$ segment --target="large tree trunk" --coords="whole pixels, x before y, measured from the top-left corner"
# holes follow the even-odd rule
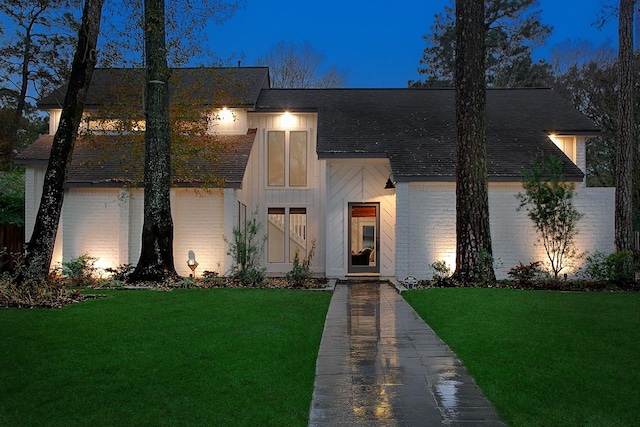
[[[64,189],[67,173],[67,167],[71,159],[88,89],[96,62],[96,47],[98,38],[102,8],[104,0],[87,0],[84,6],[81,27],[79,31],[77,48],[73,59],[72,68],[58,128],[54,137],[47,169],[44,180],[42,195],[32,235],[28,243],[22,270],[17,281],[35,287],[45,281],[49,272],[64,195]]]
[[[485,111],[486,107],[484,2],[480,0],[456,0],[456,109],[457,155],[456,214],[456,269],[453,277],[464,284],[478,279],[495,280],[493,266],[489,219],[486,153],[486,128]]]
[[[633,227],[633,171],[634,147],[634,103],[633,96],[634,92],[633,67],[633,24],[634,0],[620,0],[619,33],[619,50],[618,61],[619,65],[618,86],[618,124],[617,135],[618,143],[616,159],[615,229],[615,245],[616,251],[634,250]]]
[[[174,267],[173,252],[173,226],[170,203],[170,153],[169,100],[168,84],[169,74],[166,55],[164,0],[145,0],[145,46],[146,62],[146,113],[144,195],[144,217],[141,254],[135,270],[130,277],[130,281],[159,281],[178,276]]]

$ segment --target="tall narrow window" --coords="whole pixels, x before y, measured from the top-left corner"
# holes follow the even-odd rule
[[[275,207],[273,208],[268,208],[268,221],[267,258],[269,263],[283,263],[287,260],[292,263],[297,251],[300,262],[307,256],[307,221],[306,208],[283,208]]]
[[[268,134],[267,150],[268,162],[268,186],[285,186],[285,131],[269,131]]]
[[[267,250],[269,263],[281,263],[285,262],[285,233],[286,229],[285,218],[285,208],[268,208],[268,221],[267,240],[268,246]]]
[[[306,208],[290,208],[289,215],[289,244],[290,262],[293,262],[297,250],[300,263],[307,255],[307,238],[306,234],[307,228]]]
[[[267,134],[267,156],[268,160],[267,169],[267,180],[268,186],[281,187],[287,186],[294,187],[302,187],[307,185],[308,131],[269,131]]]
[[[289,155],[289,186],[306,186],[307,182],[307,132],[295,131],[290,132]]]

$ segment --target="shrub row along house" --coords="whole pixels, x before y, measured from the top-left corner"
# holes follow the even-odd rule
[[[296,250],[302,259],[315,243],[315,255],[311,267],[315,274],[335,277],[354,275],[431,278],[433,261],[443,261],[455,266],[455,90],[447,89],[270,89],[268,68],[258,67],[224,68],[173,69],[172,77],[172,102],[189,105],[188,111],[206,112],[209,138],[204,145],[191,144],[188,137],[176,151],[174,182],[171,201],[174,224],[174,256],[178,274],[190,274],[186,261],[191,250],[199,263],[198,272],[207,270],[225,274],[233,263],[227,249],[235,228],[254,215],[267,238],[262,259],[269,275],[283,275],[291,269]],[[613,252],[614,188],[588,188],[585,183],[586,138],[599,132],[593,123],[548,88],[487,90],[487,154],[491,232],[497,275],[503,278],[512,266],[547,259],[525,210],[519,212],[516,194],[523,191],[522,178],[534,161],[553,155],[561,159],[567,180],[576,183],[574,206],[585,215],[578,224],[577,246],[580,252]],[[126,69],[96,69],[87,100],[84,124],[70,165],[62,217],[53,261],[60,264],[86,253],[98,259],[96,266],[103,268],[138,262],[143,214],[141,132],[144,128],[142,71]],[[41,100],[38,107],[50,113],[50,130],[19,155],[19,161],[26,166],[26,236],[31,234],[41,194],[43,177],[64,94],[64,87]],[[130,110],[135,111],[138,119],[117,120]],[[208,150],[207,141],[218,147],[213,161]]]

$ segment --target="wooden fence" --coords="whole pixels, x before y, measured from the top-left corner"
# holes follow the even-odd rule
[[[15,269],[14,258],[11,254],[18,254],[22,253],[24,244],[24,233],[25,231],[23,226],[4,225],[0,225],[0,249],[6,248],[6,253],[3,252],[0,258],[0,272],[8,271],[10,273],[14,273]]]

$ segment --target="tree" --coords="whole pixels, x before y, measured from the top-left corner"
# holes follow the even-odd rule
[[[495,280],[493,265],[489,218],[486,152],[486,122],[485,118],[486,104],[485,69],[485,28],[483,24],[484,10],[484,3],[480,1],[456,0],[456,67],[455,71],[457,148],[456,175],[456,268],[454,279],[465,284],[480,277],[484,280]]]
[[[54,137],[47,169],[45,174],[42,195],[32,235],[27,247],[22,269],[17,281],[34,289],[46,280],[51,262],[58,225],[64,197],[64,186],[67,174],[67,166],[70,161],[83,111],[86,95],[97,60],[96,46],[98,38],[103,0],[86,0],[83,10],[81,25],[78,34],[77,46],[73,61],[66,95],[64,101],[58,129]]]
[[[219,65],[222,61],[207,48],[207,25],[213,22],[220,23],[231,17],[244,1],[242,0],[170,0],[165,2],[165,29],[167,62],[171,67],[210,65]],[[145,49],[143,19],[122,19],[122,16],[144,17],[143,0],[112,0],[105,5],[105,42],[101,47],[101,67],[145,67],[144,53]]]
[[[168,67],[165,34],[165,7],[164,0],[144,0],[144,21],[146,72],[146,112],[144,191],[144,216],[141,254],[135,269],[130,276],[130,281],[159,281],[177,276],[173,259],[173,225],[170,202],[171,170],[171,157],[169,115],[169,93],[168,88],[170,71]]]
[[[5,23],[10,23],[10,27],[15,29],[15,34],[5,35],[0,50],[0,69],[4,70],[0,82],[5,88],[14,92],[13,117],[5,131],[8,136],[0,141],[2,159],[0,166],[9,167],[15,147],[19,142],[20,131],[25,127],[24,113],[28,105],[29,89],[30,85],[39,94],[61,85],[68,76],[68,64],[72,54],[67,47],[74,46],[75,36],[71,33],[78,28],[76,20],[68,10],[70,4],[69,0],[38,0],[26,2],[21,0],[7,0],[0,3],[0,15]]]
[[[634,115],[634,86],[635,82],[632,69],[633,63],[633,26],[634,0],[620,0],[618,72],[618,126],[617,139],[618,144],[616,160],[615,228],[615,247],[617,252],[634,250],[633,227],[633,165],[636,153],[634,135],[635,126]],[[627,273],[632,274],[631,267]]]
[[[308,41],[298,45],[294,43],[281,41],[273,47],[265,56],[258,58],[257,63],[269,67],[271,82],[271,86],[275,88],[333,88],[343,86],[345,82],[345,76],[332,65],[324,74],[320,70],[324,58],[322,54],[316,51]]]
[[[533,62],[531,55],[536,46],[544,44],[552,29],[540,22],[540,11],[533,9],[536,4],[536,0],[496,0],[486,1],[484,15],[486,54],[485,66],[488,86],[495,87],[536,86],[545,85],[550,74],[550,65],[543,61]],[[444,13],[435,15],[435,22],[431,29],[432,33],[424,36],[427,46],[424,50],[418,71],[426,76],[425,86],[451,86],[454,80],[456,35],[452,6],[446,6]]]
[[[530,172],[523,177],[523,185],[526,192],[515,195],[520,201],[519,210],[525,208],[528,212],[528,216],[533,222],[538,233],[548,259],[550,267],[556,279],[563,269],[570,265],[572,260],[579,256],[575,244],[575,237],[577,233],[577,223],[582,216],[575,208],[572,203],[574,185],[566,180],[562,173],[562,162],[557,158],[551,157],[543,162],[535,163]]]

